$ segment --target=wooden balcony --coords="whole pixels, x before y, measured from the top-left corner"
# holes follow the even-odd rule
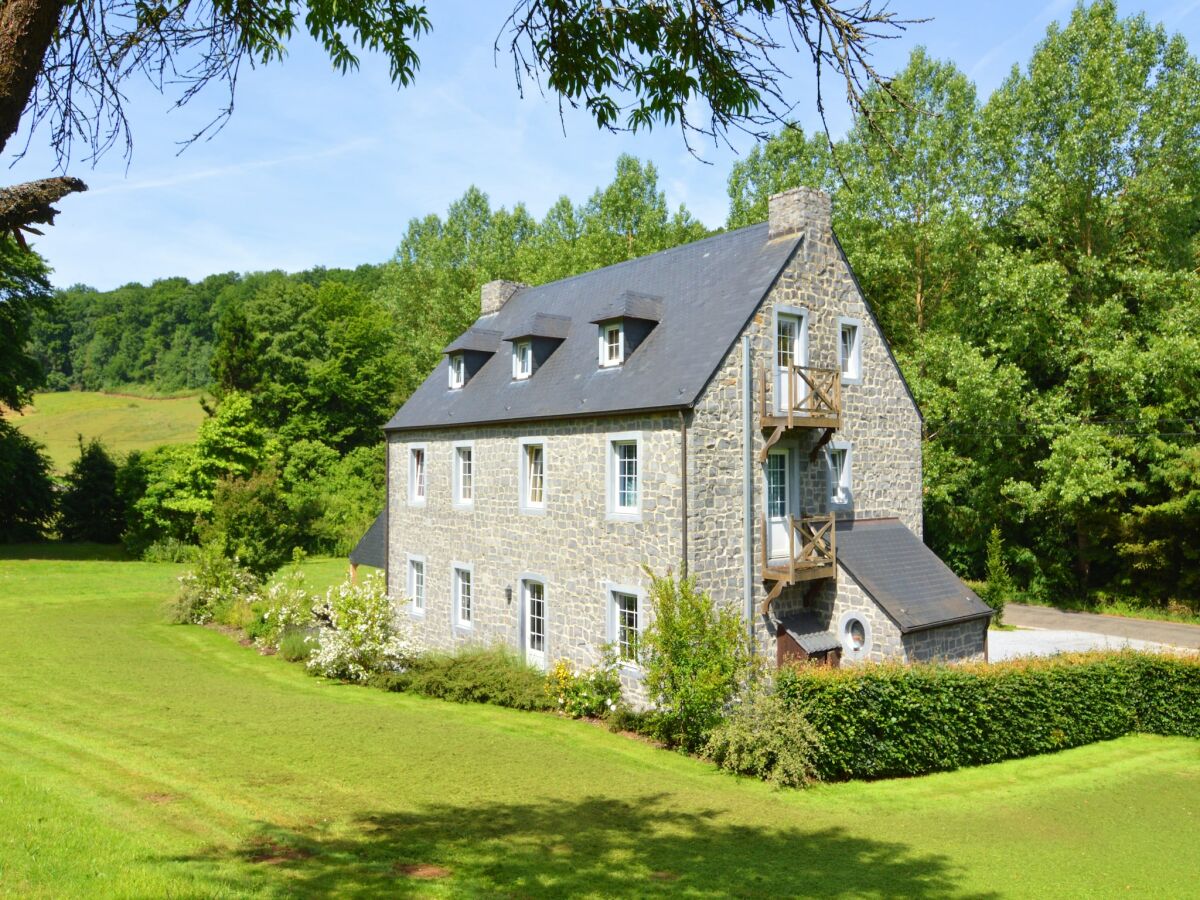
[[[836,577],[836,528],[834,515],[787,517],[788,553],[786,557],[773,557],[769,556],[768,525],[765,513],[760,515],[760,561],[764,580],[774,582],[763,604],[763,613],[767,612],[770,604],[786,586],[801,582]]]
[[[841,373],[836,369],[790,366],[786,372],[785,390],[776,391],[779,386],[772,384],[768,392],[768,369],[762,364],[759,375],[759,413],[760,427],[790,428],[801,427],[839,429],[842,403],[841,392]],[[783,394],[788,402],[778,403],[776,392]]]

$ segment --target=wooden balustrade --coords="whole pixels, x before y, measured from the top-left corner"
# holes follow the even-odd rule
[[[762,426],[839,428],[842,403],[841,392],[841,378],[839,370],[801,366],[789,366],[785,371],[782,385],[768,378],[768,367],[764,364],[760,366],[759,387],[759,418]]]
[[[787,584],[835,576],[836,570],[836,527],[834,514],[791,516],[787,517],[788,552],[786,557],[771,557],[769,543],[769,527],[765,513],[760,516],[760,560],[764,579],[777,581],[777,590],[772,592],[773,597]]]

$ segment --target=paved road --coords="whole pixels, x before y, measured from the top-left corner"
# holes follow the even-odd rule
[[[1026,656],[1049,656],[1066,652],[1081,652],[1095,650],[1117,650],[1128,649],[1153,652],[1186,653],[1194,652],[1165,644],[1091,632],[1022,628],[1014,631],[990,631],[988,638],[989,661],[996,662]]]
[[[1005,608],[1004,623],[1020,627],[1077,633],[1082,632],[1128,640],[1132,642],[1147,642],[1200,650],[1200,626],[1169,622],[1061,610],[1045,607],[1010,604]],[[993,636],[1005,632],[992,632]]]

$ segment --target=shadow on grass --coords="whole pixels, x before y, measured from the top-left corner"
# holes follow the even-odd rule
[[[32,543],[0,544],[0,560],[90,561],[128,561],[133,559],[120,544],[103,544],[83,542],[77,543],[58,541]]]
[[[916,854],[903,843],[868,840],[838,829],[760,828],[723,823],[719,811],[681,812],[671,809],[662,796],[647,796],[634,802],[589,798],[576,801],[465,806],[433,805],[413,813],[383,813],[364,816],[346,833],[332,835],[318,829],[292,830],[264,826],[240,848],[218,848],[176,861],[192,865],[234,890],[278,895],[405,896],[443,890],[456,895],[635,896],[685,894],[715,896],[783,896],[896,895],[931,898],[995,895],[968,894],[957,886],[957,870],[945,856]]]

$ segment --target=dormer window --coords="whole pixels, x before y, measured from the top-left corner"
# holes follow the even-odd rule
[[[599,365],[603,368],[619,366],[624,362],[625,352],[625,331],[623,322],[616,322],[600,326],[599,347]]]
[[[466,378],[466,372],[465,359],[463,354],[454,354],[449,357],[449,388],[452,390],[460,389],[464,386]]]
[[[513,380],[524,380],[529,378],[533,371],[533,350],[531,341],[520,341],[513,344]]]

